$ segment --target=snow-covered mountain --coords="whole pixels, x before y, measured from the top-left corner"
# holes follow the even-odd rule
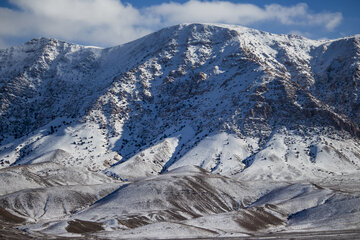
[[[359,184],[360,156],[360,102],[359,98],[360,66],[360,35],[334,40],[315,41],[294,35],[278,35],[238,26],[194,24],[183,24],[164,29],[127,44],[105,49],[75,45],[52,39],[34,39],[22,45],[0,51],[0,161],[3,189],[1,189],[0,204],[2,215],[38,223],[24,228],[47,234],[61,235],[97,229],[100,237],[119,237],[119,230],[126,237],[138,236],[153,229],[153,233],[166,229],[179,236],[216,236],[254,232],[285,231],[326,227],[327,206],[335,210],[340,205],[345,206],[339,221],[331,223],[339,229],[359,227],[357,220],[360,212],[354,205],[360,203],[359,189],[353,186]],[[346,189],[342,195],[336,191],[339,185]],[[23,199],[38,199],[34,203]],[[343,186],[336,181],[344,181]]]

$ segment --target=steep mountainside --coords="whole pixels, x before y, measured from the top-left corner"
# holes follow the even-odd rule
[[[343,196],[327,184],[334,179],[346,178],[347,187],[360,171],[360,90],[360,35],[334,40],[316,41],[293,35],[277,35],[239,26],[192,24],[183,24],[164,29],[127,44],[105,49],[75,45],[52,39],[34,39],[22,45],[0,51],[0,164],[3,183],[18,182],[23,188],[12,186],[1,191],[0,208],[27,221],[52,221],[51,227],[39,224],[31,229],[57,235],[79,225],[90,219],[101,230],[127,229],[126,236],[131,237],[146,231],[149,224],[155,229],[165,229],[161,222],[178,221],[194,229],[184,229],[184,225],[167,225],[175,232],[198,231],[198,236],[208,236],[209,232],[219,234],[214,221],[229,219],[230,229],[224,232],[270,231],[299,228],[307,223],[306,215],[322,222],[325,212],[320,205],[326,202],[334,208],[341,203],[360,202],[358,192]],[[126,199],[138,199],[140,194],[149,205],[134,204],[124,205],[112,216],[102,216]],[[189,197],[176,201],[171,199],[185,191],[197,195],[207,191],[210,195],[204,200]],[[43,179],[54,171],[67,177],[62,183]],[[247,218],[263,219],[266,214],[268,220],[262,223],[259,229],[247,225]],[[49,209],[59,204],[59,192],[66,196],[60,212]],[[360,211],[349,207],[353,221]],[[270,194],[277,191],[287,192],[277,198]],[[39,199],[35,205],[20,199]],[[17,171],[30,173],[26,178],[19,177]],[[274,182],[271,186],[263,187],[261,181]],[[146,190],[148,183],[159,196]],[[304,200],[303,207],[294,207],[300,200]],[[89,209],[79,211],[95,202]],[[110,232],[102,237],[113,237]],[[71,173],[75,168],[79,176]],[[88,184],[84,179],[92,179]]]

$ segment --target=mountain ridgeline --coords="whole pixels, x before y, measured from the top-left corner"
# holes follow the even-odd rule
[[[123,161],[169,137],[177,137],[177,145],[160,166],[165,170],[205,138],[225,132],[241,139],[252,139],[257,143],[249,143],[247,147],[249,154],[245,159],[240,159],[246,166],[250,166],[255,153],[261,152],[276,134],[283,133],[300,138],[317,138],[308,147],[321,142],[321,137],[354,139],[356,143],[359,137],[360,111],[359,89],[360,65],[360,40],[358,36],[328,41],[315,41],[293,35],[277,35],[237,26],[189,24],[170,27],[118,47],[103,49],[75,45],[52,39],[34,39],[20,46],[0,51],[0,97],[1,101],[0,118],[1,142],[6,145],[10,142],[24,142],[13,158],[3,159],[3,166],[39,156],[33,154],[32,147],[41,148],[40,139],[73,125],[90,123],[96,125],[105,137],[105,151],[117,152]],[[28,140],[35,135],[39,135],[36,139]]]
[[[358,234],[360,207],[360,129],[360,35],[333,40],[317,41],[294,35],[278,35],[238,26],[194,24],[182,24],[161,30],[129,43],[106,49],[76,45],[53,39],[34,39],[22,45],[0,50],[0,169],[0,221],[3,225],[0,235],[6,232],[7,236],[21,236],[27,232],[37,238],[66,236],[106,238],[161,237],[165,238],[249,236],[271,232],[350,230],[345,234]],[[13,225],[25,231],[17,232]]]

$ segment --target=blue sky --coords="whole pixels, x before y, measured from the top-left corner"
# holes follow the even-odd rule
[[[138,38],[167,26],[183,23],[220,23],[241,25],[274,33],[291,34],[298,34],[312,39],[335,38],[352,35],[360,33],[360,0],[246,0],[229,1],[193,0],[174,0],[170,1],[162,0],[37,0],[0,0],[0,48],[16,45],[37,37],[55,38],[75,43],[105,47],[121,44]]]

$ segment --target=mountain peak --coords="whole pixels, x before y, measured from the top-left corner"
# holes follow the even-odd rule
[[[191,149],[212,136],[216,139],[224,132],[240,139],[253,139],[251,144],[242,142],[249,147],[242,155],[238,168],[250,167],[274,136],[285,132],[296,137],[312,136],[309,139],[316,139],[320,131],[323,137],[337,136],[357,139],[359,133],[358,92],[359,70],[356,50],[358,46],[346,39],[324,42],[288,35],[277,35],[239,26],[212,24],[180,24],[159,31],[127,44],[105,49],[86,48],[53,39],[40,38],[27,43],[34,52],[29,52],[29,48],[19,48],[16,58],[13,52],[2,52],[2,73],[1,88],[5,90],[1,94],[1,141],[8,142],[14,138],[19,139],[12,149],[23,149],[24,153],[9,155],[7,162],[21,164],[49,151],[42,150],[35,153],[24,150],[24,146],[36,146],[40,150],[47,139],[57,138],[56,129],[67,136],[78,123],[86,129],[90,126],[100,130],[94,130],[106,144],[95,143],[93,147],[104,149],[102,154],[86,156],[92,145],[75,154],[74,159],[81,159],[81,165],[90,166],[95,161],[94,169],[104,169],[103,158],[110,158],[107,164],[115,164],[114,156],[132,167],[137,155],[154,148],[167,149],[162,162],[150,164],[154,170],[147,169],[144,174],[166,171],[170,166],[186,156]],[[70,144],[65,146],[54,146],[51,151],[64,150],[72,155],[77,147]],[[226,167],[221,167],[209,165],[206,170],[219,171],[231,171]],[[321,140],[311,140],[306,146],[312,145]]]
[[[0,168],[0,185],[5,187],[0,190],[0,221],[14,221],[24,229],[41,232],[42,236],[70,236],[84,232],[84,237],[109,238],[160,237],[159,233],[175,233],[182,237],[226,237],[233,234],[250,234],[283,231],[338,228],[345,229],[358,227],[359,212],[360,130],[360,102],[359,98],[360,64],[359,40],[357,36],[334,40],[316,41],[293,35],[278,35],[238,26],[211,24],[181,24],[164,29],[123,45],[104,49],[80,46],[52,39],[34,39],[23,45],[0,51]]]

